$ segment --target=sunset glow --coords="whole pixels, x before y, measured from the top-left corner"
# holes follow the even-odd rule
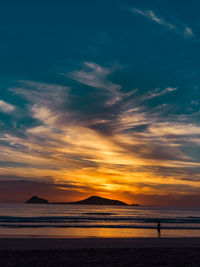
[[[181,9],[182,17],[177,9],[154,3],[147,6],[139,1],[127,1],[126,5],[120,5],[111,0],[108,5],[104,0],[101,4],[85,3],[77,13],[75,4],[62,3],[58,13],[52,20],[53,4],[46,7],[39,6],[46,13],[45,22],[42,18],[42,12],[38,13],[37,4],[33,3],[31,8],[38,18],[38,22],[28,16],[26,23],[12,20],[7,24],[9,35],[4,41],[5,56],[2,60],[3,68],[1,79],[0,112],[0,202],[23,202],[32,194],[38,194],[52,201],[75,201],[91,195],[95,195],[122,200],[128,203],[138,203],[142,205],[196,205],[200,198],[200,169],[199,72],[199,35],[199,26],[196,22],[197,12],[191,16],[190,9]],[[99,12],[105,15],[103,22]],[[20,3],[17,8],[20,18]],[[87,27],[93,23],[95,28]]]

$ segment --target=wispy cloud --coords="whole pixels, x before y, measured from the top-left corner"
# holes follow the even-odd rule
[[[189,38],[194,36],[192,29],[190,27],[186,26],[184,32],[185,37]]]
[[[103,67],[95,63],[91,62],[84,62],[83,66],[85,70],[76,70],[72,72],[67,74],[67,76],[83,84],[96,88],[104,89],[108,92],[110,96],[110,100],[107,101],[106,105],[111,105],[115,103],[120,100],[120,94],[119,90],[121,89],[121,86],[112,82],[108,81],[107,76],[111,74],[113,70],[111,67],[111,69]]]
[[[152,10],[147,9],[145,10],[137,8],[130,8],[130,10],[133,14],[137,14],[147,18],[148,19],[162,26],[167,29],[167,30],[176,32],[176,33],[185,37],[186,38],[190,38],[194,37],[194,34],[192,28],[188,26],[184,26],[186,25],[182,23],[173,22],[175,23],[170,22],[158,15]]]
[[[121,85],[113,83],[114,82],[109,81],[108,76],[116,69],[113,67],[109,68],[103,67],[93,62],[84,62],[83,65],[83,70],[76,70],[72,72],[67,74],[67,76],[74,80],[78,81],[78,82],[94,88],[97,88],[106,90],[110,98],[106,101],[106,105],[110,106],[111,105],[115,104],[121,100],[123,96],[134,93],[135,91],[133,90],[127,94],[128,93],[124,93],[120,92],[120,89],[122,89]]]
[[[132,12],[143,16],[163,26],[170,30],[172,30],[176,28],[176,26],[172,24],[167,22],[167,21],[162,18],[158,16],[151,10],[143,10],[135,8],[131,8],[131,10]]]
[[[14,94],[21,95],[31,103],[29,112],[33,115],[33,117],[43,122],[43,123],[51,125],[56,122],[58,127],[59,121],[62,121],[62,115],[63,117],[62,111],[63,107],[67,104],[68,100],[68,93],[70,89],[69,87],[52,84],[42,83],[30,81],[20,81],[21,87],[12,89],[10,89]],[[66,121],[69,117],[65,115]]]
[[[158,136],[163,136],[167,137],[172,136],[192,136],[196,135],[199,136],[200,134],[200,126],[192,123],[177,123],[173,122],[169,123],[170,122],[163,122],[165,123],[160,123],[152,124],[150,128],[150,131],[154,133]],[[193,139],[194,141],[195,139],[195,138]],[[192,141],[192,139],[190,140]]]
[[[5,113],[10,113],[14,111],[15,110],[15,106],[8,103],[2,100],[0,100],[0,111],[4,112]]]
[[[116,93],[121,87],[120,85],[110,82],[106,79],[108,75],[112,73],[113,70],[108,68],[102,67],[99,65],[95,63],[91,62],[84,62],[83,66],[85,67],[85,70],[77,70],[68,74],[69,77],[79,82],[87,85],[92,87],[105,89],[111,92],[112,93]]]
[[[145,100],[161,96],[166,94],[170,92],[176,91],[178,89],[177,87],[173,88],[172,87],[168,87],[162,90],[160,88],[156,88],[155,90],[150,91],[145,95],[144,95],[143,99]]]

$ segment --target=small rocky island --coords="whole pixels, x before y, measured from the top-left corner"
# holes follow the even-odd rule
[[[35,196],[31,197],[30,199],[25,202],[28,204],[49,204],[49,202],[45,199]]]

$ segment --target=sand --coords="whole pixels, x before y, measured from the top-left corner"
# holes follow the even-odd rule
[[[114,267],[121,266],[192,266],[200,266],[200,238],[162,238],[158,239],[154,238],[130,238],[126,239],[120,238],[52,238],[0,238],[0,266],[5,267],[10,266],[29,267],[44,266],[42,267],[55,266],[110,266]]]

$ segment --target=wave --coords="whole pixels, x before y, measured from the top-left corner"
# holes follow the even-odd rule
[[[195,217],[189,216],[191,217],[173,218],[164,218],[156,217],[152,218],[136,217],[126,217],[112,216],[114,217],[106,216],[56,216],[34,217],[22,217],[4,216],[0,216],[0,223],[57,223],[78,222],[98,222],[96,221],[103,222],[114,222],[112,221],[119,222],[130,222],[135,223],[133,222],[142,223],[158,223],[156,222],[171,224],[200,224],[200,217]],[[91,215],[91,213],[85,213],[85,215]]]
[[[29,224],[0,224],[0,227],[5,228],[106,228],[128,229],[126,228],[133,229],[156,229],[156,227],[151,225],[132,225],[134,224],[128,225],[94,225],[96,224],[90,225],[78,225],[74,224],[70,225],[55,225],[45,224],[41,225]],[[162,229],[181,230],[200,230],[200,225],[199,227],[189,226],[162,226]]]
[[[94,213],[90,212],[85,212],[87,213],[82,213],[80,214],[87,215],[113,215],[116,213],[104,212],[92,212]]]

